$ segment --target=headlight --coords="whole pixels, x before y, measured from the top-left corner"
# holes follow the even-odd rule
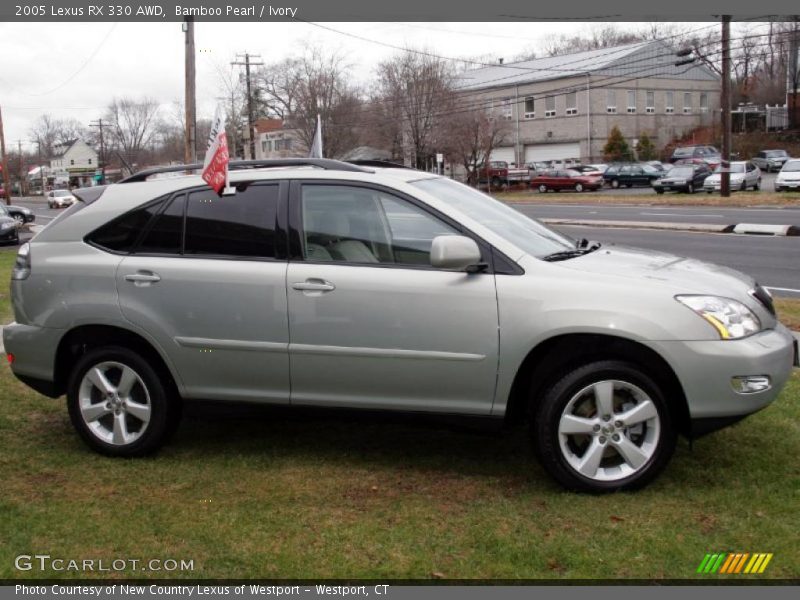
[[[747,307],[738,301],[727,298],[712,296],[689,295],[675,296],[677,300],[694,311],[712,325],[718,332],[722,339],[734,339],[746,337],[761,330],[761,323],[755,314]]]

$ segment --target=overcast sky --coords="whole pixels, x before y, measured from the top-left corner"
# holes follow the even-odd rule
[[[37,117],[46,112],[56,118],[73,117],[86,124],[101,116],[112,97],[152,97],[162,104],[163,112],[174,111],[174,102],[183,100],[184,40],[180,22],[166,23],[0,23],[0,105],[4,116],[6,144],[16,146],[19,138],[27,149],[34,150],[29,129]],[[260,55],[265,62],[276,61],[300,52],[304,43],[310,42],[343,52],[354,67],[354,76],[368,85],[376,63],[393,54],[396,50],[303,23],[200,23],[196,23],[198,117],[210,117],[220,93],[216,64],[227,70],[237,52],[247,51]],[[324,26],[347,33],[398,46],[425,47],[444,56],[489,56],[508,60],[529,48],[538,48],[552,34],[584,32],[588,26],[581,23],[331,23]],[[639,24],[625,23],[624,28],[637,28]]]

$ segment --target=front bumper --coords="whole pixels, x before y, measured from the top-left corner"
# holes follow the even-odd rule
[[[800,190],[800,180],[796,180],[792,181],[789,180],[779,181],[776,180],[775,185],[775,191],[792,190]]]
[[[737,419],[756,412],[774,401],[791,375],[793,366],[797,365],[797,342],[792,333],[779,323],[775,329],[764,331],[740,340],[698,341],[683,342],[679,341],[648,342],[649,346],[663,357],[671,365],[681,384],[686,398],[691,419]],[[731,378],[743,376],[766,376],[770,377],[771,387],[765,391],[745,394],[734,391]]]
[[[688,184],[663,184],[661,185],[653,185],[653,189],[657,191],[667,192],[672,191],[684,193],[688,192]]]

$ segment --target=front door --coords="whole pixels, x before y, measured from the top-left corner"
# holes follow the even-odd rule
[[[341,405],[408,410],[489,414],[493,401],[498,362],[498,319],[494,274],[439,270],[430,266],[430,250],[433,237],[461,232],[410,200],[382,190],[355,185],[311,182],[297,185],[292,195],[291,219],[296,237],[295,259],[289,262],[287,284],[289,316],[292,404]]]

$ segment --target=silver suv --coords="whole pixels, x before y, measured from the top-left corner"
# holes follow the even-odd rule
[[[797,361],[797,345],[789,331],[777,321],[769,294],[749,277],[721,267],[659,253],[571,239],[467,186],[412,169],[366,167],[322,159],[233,163],[230,178],[235,194],[217,196],[197,176],[171,173],[188,167],[142,172],[119,184],[75,192],[80,200],[20,249],[11,280],[16,322],[4,328],[4,340],[13,371],[24,383],[53,398],[65,394],[72,423],[90,447],[109,456],[137,456],[156,450],[177,426],[182,402],[209,399],[304,406],[364,408],[481,417],[492,423],[529,423],[536,452],[551,475],[570,490],[605,491],[641,487],[666,466],[679,434],[695,437],[741,419],[773,402]]]

